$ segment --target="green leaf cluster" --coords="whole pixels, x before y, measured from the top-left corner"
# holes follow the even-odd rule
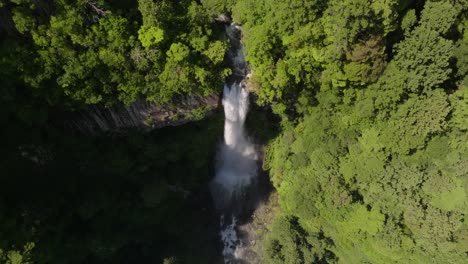
[[[15,28],[5,34],[1,42],[14,41],[17,48],[14,52],[16,57],[21,58],[20,63],[10,63],[9,67],[16,68],[21,73],[20,78],[26,86],[39,89],[41,94],[52,104],[69,104],[74,107],[84,104],[103,104],[110,105],[118,103],[130,104],[138,98],[144,98],[151,102],[164,103],[170,102],[177,97],[198,94],[205,95],[219,91],[225,74],[224,56],[227,46],[226,38],[221,35],[222,28],[216,26],[207,9],[194,1],[163,1],[143,0],[133,3],[108,3],[104,1],[53,1],[9,1],[3,8],[6,14],[11,16]],[[174,47],[185,46],[187,50],[183,60],[174,60]]]
[[[285,243],[266,241],[265,258],[278,259],[292,258],[286,263],[320,263],[319,259],[311,261],[302,257],[313,252],[316,246],[333,255],[325,261],[343,263],[466,263],[467,225],[465,219],[468,212],[467,129],[467,90],[461,81],[465,76],[461,48],[455,53],[457,43],[462,48],[465,31],[455,26],[465,21],[463,6],[445,1],[427,1],[415,22],[415,11],[408,11],[400,28],[401,39],[394,47],[392,56],[384,70],[380,70],[375,81],[362,86],[349,81],[338,83],[339,89],[326,85],[327,79],[321,79],[322,86],[303,115],[292,122],[283,122],[283,132],[270,146],[265,167],[270,170],[272,182],[278,191],[283,214],[278,220],[282,227],[272,227],[271,237],[279,236],[286,237],[293,235],[294,231],[283,234],[288,225],[281,217],[293,217],[306,238],[317,233],[319,242],[306,244],[305,253],[298,253]],[[362,72],[350,57],[368,59],[372,52],[358,52],[369,45],[356,44],[347,56],[344,69],[358,80]],[[358,15],[354,20],[346,21],[366,31],[377,26],[373,19]],[[301,247],[304,241],[296,237],[294,247]],[[379,36],[383,42],[386,35],[384,29]],[[346,50],[346,46],[335,46],[339,50]],[[328,19],[342,19],[331,14]],[[452,63],[457,55],[459,65]],[[351,8],[345,12],[360,12]],[[358,9],[360,4],[356,3],[353,8]],[[322,74],[330,70],[325,67]]]

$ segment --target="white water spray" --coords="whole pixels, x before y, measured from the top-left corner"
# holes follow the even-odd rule
[[[254,146],[245,135],[244,124],[248,109],[248,90],[241,84],[232,84],[231,87],[225,86],[224,88],[223,103],[225,115],[224,136],[224,142],[220,147],[218,154],[218,160],[216,176],[212,183],[212,191],[214,195],[215,203],[218,208],[225,208],[231,206],[233,201],[237,200],[242,193],[243,188],[249,185],[257,172],[257,153]]]
[[[248,110],[249,104],[249,93],[244,82],[246,67],[242,47],[239,42],[240,27],[236,25],[231,25],[226,28],[226,32],[231,40],[232,47],[229,55],[233,65],[233,72],[234,80],[238,80],[229,85],[224,86],[223,100],[222,100],[225,114],[224,135],[224,141],[220,147],[217,158],[217,162],[216,175],[211,184],[211,190],[216,207],[221,210],[230,214],[229,218],[223,214],[220,220],[221,230],[220,234],[224,246],[223,253],[225,263],[230,263],[239,257],[236,250],[237,247],[241,246],[236,229],[237,220],[236,215],[236,209],[241,207],[242,199],[246,192],[247,188],[251,185],[257,174],[257,165],[258,155],[255,147],[246,135],[244,125]]]
[[[222,210],[231,210],[232,215],[230,219],[225,219],[225,215],[222,214],[220,224],[222,229],[220,233],[223,244],[223,255],[226,263],[231,263],[231,261],[239,257],[237,253],[236,248],[241,245],[237,235],[236,228],[237,219],[233,212],[236,207],[241,207],[236,203],[241,203],[244,192],[248,186],[250,186],[257,173],[257,152],[254,146],[247,137],[244,128],[244,124],[248,109],[248,92],[243,83],[239,84],[234,83],[229,88],[226,84],[224,88],[223,103],[225,115],[224,136],[224,141],[218,153],[217,168],[216,175],[212,182],[211,188],[216,207]]]

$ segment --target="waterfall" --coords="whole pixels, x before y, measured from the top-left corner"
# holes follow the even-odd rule
[[[258,158],[257,151],[254,144],[248,138],[244,127],[249,105],[249,92],[245,86],[246,67],[242,47],[240,44],[240,27],[234,24],[226,26],[226,32],[231,42],[231,47],[228,54],[233,70],[233,75],[228,78],[224,87],[222,103],[224,108],[225,119],[224,128],[224,140],[220,145],[217,157],[216,174],[211,183],[211,191],[216,208],[222,212],[220,222],[221,229],[220,234],[223,245],[223,254],[225,263],[231,263],[239,258],[237,248],[242,246],[236,230],[238,219],[246,194],[256,178],[258,166],[257,162]]]
[[[257,169],[257,153],[255,147],[246,136],[244,124],[248,109],[248,92],[242,83],[234,83],[230,86],[224,85],[223,104],[225,116],[224,133],[224,142],[222,143],[218,152],[216,175],[212,182],[212,192],[214,195],[216,207],[220,209],[232,207],[232,202],[237,200],[242,194],[242,190],[250,184],[256,175]]]

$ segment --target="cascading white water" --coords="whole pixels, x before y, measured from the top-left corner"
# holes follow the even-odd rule
[[[223,103],[225,115],[224,136],[224,141],[221,145],[218,153],[217,168],[216,175],[212,182],[211,188],[216,207],[222,210],[228,208],[235,208],[237,203],[242,202],[241,198],[245,190],[253,181],[257,173],[257,152],[254,146],[247,137],[244,128],[244,124],[248,109],[248,90],[244,87],[243,82],[239,84],[235,83],[230,86],[225,85],[223,99]],[[223,214],[221,217],[221,238],[224,245],[223,254],[226,263],[230,263],[230,260],[237,258],[236,253],[236,247],[240,244],[236,231],[236,216],[232,213],[229,224]]]
[[[236,36],[240,31],[240,27],[236,25],[230,25],[225,29],[231,41],[232,47],[229,55],[233,66],[233,75],[235,80],[232,84],[224,86],[223,100],[222,100],[225,114],[224,135],[224,142],[222,143],[218,152],[216,175],[211,184],[211,189],[215,205],[219,209],[230,216],[222,215],[220,223],[221,227],[221,238],[224,245],[223,254],[225,263],[229,263],[239,257],[236,253],[236,247],[241,246],[236,231],[236,224],[237,222],[235,208],[240,208],[239,203],[242,203],[242,198],[247,188],[251,185],[257,174],[257,165],[258,155],[255,147],[246,135],[244,125],[248,110],[249,104],[249,93],[245,85],[244,77],[245,79],[246,66],[241,46]]]
[[[248,91],[243,85],[234,83],[230,86],[224,85],[223,105],[225,114],[224,137],[224,141],[218,153],[217,168],[216,175],[212,183],[212,191],[214,195],[216,205],[219,209],[231,206],[231,202],[237,198],[241,194],[243,187],[248,186],[256,175],[257,169],[256,165],[257,153],[254,146],[245,135],[244,124],[248,109]]]

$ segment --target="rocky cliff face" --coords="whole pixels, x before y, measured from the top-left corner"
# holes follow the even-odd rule
[[[206,96],[197,95],[180,99],[172,104],[165,104],[161,105],[150,103],[141,99],[128,106],[115,106],[107,108],[99,105],[91,106],[86,109],[75,112],[66,125],[83,133],[93,135],[104,132],[123,132],[128,129],[133,128],[137,128],[145,131],[166,126],[171,126],[180,125],[188,122],[200,120],[211,114],[217,109],[220,104],[220,96],[216,94]]]

